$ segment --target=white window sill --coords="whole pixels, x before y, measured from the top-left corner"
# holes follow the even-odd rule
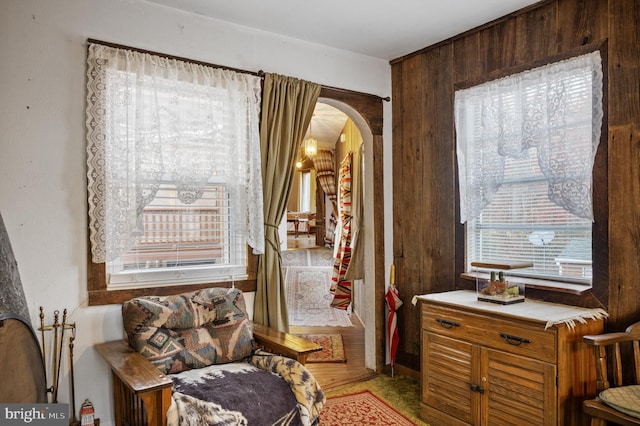
[[[533,289],[551,291],[577,295],[581,295],[591,291],[592,287],[591,285],[579,284],[567,282],[547,280],[532,278],[509,276],[508,281],[519,284],[524,283],[526,289]],[[467,281],[471,281],[475,283],[476,278],[475,274],[469,273],[461,273],[461,278]],[[481,274],[480,276],[486,275],[485,279],[488,278],[489,274]]]
[[[107,279],[108,280],[107,289],[110,290],[133,289],[151,287],[160,287],[180,285],[209,283],[242,281],[247,279],[248,275],[246,271],[246,266],[228,266],[222,267],[219,266],[215,267],[193,268],[159,268],[151,270],[144,270],[124,271],[116,273],[109,273]]]

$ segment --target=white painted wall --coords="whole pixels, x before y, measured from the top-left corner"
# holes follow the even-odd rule
[[[86,38],[93,38],[252,71],[262,70],[292,76],[326,85],[385,96],[391,95],[390,65],[385,61],[270,34],[178,11],[140,0],[0,0],[0,196],[0,208],[14,251],[34,327],[39,325],[38,308],[42,305],[48,316],[56,309],[69,309],[69,321],[77,324],[74,367],[76,403],[88,398],[94,403],[97,415],[105,425],[113,424],[109,371],[91,346],[97,343],[123,337],[119,305],[87,307],[87,224],[85,130],[84,123]],[[385,210],[387,221],[385,228],[387,263],[391,263],[391,105],[385,102]],[[63,366],[59,402],[69,402],[67,366]]]

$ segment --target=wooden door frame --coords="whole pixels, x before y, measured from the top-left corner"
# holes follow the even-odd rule
[[[373,180],[375,188],[383,188],[384,173],[383,160],[383,103],[384,99],[374,95],[327,87],[323,86],[320,93],[319,100],[326,99],[347,105],[355,110],[365,121],[372,135],[372,152],[368,155],[372,156],[373,164]],[[375,307],[374,305],[375,326],[376,372],[382,372],[385,364],[385,314],[384,307],[385,279],[384,232],[384,190],[375,190],[373,196],[374,284]]]

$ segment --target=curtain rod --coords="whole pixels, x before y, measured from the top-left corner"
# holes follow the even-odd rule
[[[159,56],[170,59],[179,60],[185,62],[216,68],[220,68],[247,74],[253,75],[264,78],[265,73],[262,69],[256,72],[205,62],[191,59],[168,54],[161,53],[133,47],[95,39],[88,38],[86,42],[90,43],[99,44],[115,48],[129,50],[141,53]],[[391,97],[379,97],[381,96],[366,93],[358,92],[351,90],[322,85],[321,88],[349,93],[359,94],[374,97],[389,102]]]
[[[161,53],[133,47],[89,38],[87,41],[88,43],[99,44],[110,47],[134,51],[140,53],[148,54],[185,62],[216,68],[220,68],[235,71],[241,73],[249,74],[261,77],[264,77],[264,71],[260,70],[256,72],[239,69],[206,62],[191,59],[168,54]]]

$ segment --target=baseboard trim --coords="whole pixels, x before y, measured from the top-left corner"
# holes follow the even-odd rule
[[[413,379],[420,380],[420,372],[412,369],[403,365],[395,364],[394,369],[394,375],[397,374],[413,378]],[[385,365],[384,370],[385,374],[391,375],[391,365]]]

